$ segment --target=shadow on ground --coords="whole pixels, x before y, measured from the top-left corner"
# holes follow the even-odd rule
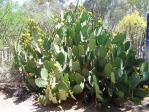
[[[35,112],[47,112],[45,111],[49,112],[53,111],[58,112],[56,111],[70,112],[70,111],[72,112],[76,111],[76,112],[80,111],[78,112],[99,112],[99,111],[96,107],[95,109],[95,104],[92,102],[88,104],[84,104],[81,100],[77,101],[77,102],[71,99],[68,99],[68,100],[59,105],[51,105],[53,104],[45,106],[44,107],[39,105],[38,103],[33,104],[38,108],[36,108],[34,109],[38,111]]]
[[[90,101],[90,103],[85,103],[83,99],[83,96],[79,95],[81,96],[77,96],[76,99],[78,100],[73,100],[72,98],[68,98],[65,102],[64,100],[61,104],[53,105],[55,104],[50,104],[46,106],[42,106],[37,102],[34,103],[35,108],[36,106],[35,110],[38,110],[35,112],[53,112],[51,111],[55,112],[59,111],[66,112],[71,112],[69,111],[74,112],[99,112],[99,109],[96,107],[94,106],[96,105],[94,101]]]
[[[70,110],[74,111],[93,112],[98,112],[98,110],[99,109],[95,108],[95,104],[96,103],[92,102],[88,104],[85,104],[83,101],[81,96],[80,96],[76,99],[80,99],[76,101],[72,99],[68,99],[67,101],[63,102],[59,105],[53,105],[53,104],[45,106],[41,106],[35,99],[35,94],[28,93],[25,88],[22,88],[18,86],[16,86],[12,84],[0,83],[0,92],[2,92],[5,96],[4,100],[5,99],[6,99],[10,98],[15,97],[14,104],[18,105],[19,104],[25,101],[29,98],[32,97],[31,99],[34,99],[35,104],[34,102],[33,107],[35,108],[31,111],[34,112],[43,112],[48,111],[46,112],[57,111],[67,111],[69,112]]]
[[[17,105],[22,102],[29,98],[29,96],[30,98],[32,94],[28,93],[24,87],[23,88],[19,86],[14,85],[14,84],[0,83],[0,93],[1,91],[4,95],[5,93],[5,98],[3,99],[13,98],[11,97],[16,97],[16,100],[13,102]]]
[[[95,102],[91,102],[87,104],[83,102],[83,98],[80,96],[76,99],[78,99],[77,101],[70,99],[66,100],[68,101],[63,102],[59,105],[53,105],[53,104],[45,106],[41,106],[35,99],[35,94],[28,93],[25,88],[21,88],[12,84],[6,84],[0,83],[0,92],[1,92],[6,95],[4,99],[6,99],[10,98],[15,97],[14,104],[18,105],[19,104],[25,101],[29,98],[31,98],[33,101],[33,110],[30,111],[33,112],[55,112],[59,111],[72,112],[99,112],[100,109],[95,108]],[[140,103],[142,104],[136,105],[130,101],[127,101],[124,105],[124,107],[120,108],[115,107],[113,104],[111,104],[106,108],[102,109],[100,112],[148,112],[149,110],[149,97],[147,97]]]

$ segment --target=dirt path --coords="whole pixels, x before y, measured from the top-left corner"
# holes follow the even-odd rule
[[[59,107],[54,106],[40,107],[36,101],[31,97],[26,100],[23,102],[17,103],[17,97],[7,98],[6,100],[6,96],[2,93],[0,93],[0,105],[1,109],[0,107],[0,112],[41,112],[50,111],[48,112],[64,111],[62,108],[63,107],[57,106]],[[75,111],[75,107],[71,107],[73,108],[70,108],[71,112]],[[76,111],[80,112],[82,111],[84,111],[80,109]],[[67,112],[67,109],[66,111]]]
[[[32,95],[28,98],[23,101],[24,100],[17,98],[19,97],[15,97],[10,95],[13,90],[9,91],[11,87],[9,89],[9,85],[0,83],[0,112],[97,112],[98,110],[94,108],[94,104],[92,102],[90,105],[86,105],[82,103],[82,101],[77,102],[73,100],[68,101],[63,103],[60,105],[49,105],[44,107],[39,105],[39,103],[35,100],[33,99],[35,99],[34,95]]]
[[[0,93],[0,112],[86,112],[84,111],[89,112],[91,112],[93,110],[93,112],[97,112],[97,110],[93,109],[89,108],[85,109],[85,108],[79,106],[78,108],[77,104],[73,106],[69,105],[70,104],[63,106],[65,105],[61,106],[55,106],[51,105],[44,107],[39,106],[39,104],[31,97],[26,100],[23,102],[17,103],[17,97],[14,97],[6,99],[6,96],[2,93]]]
[[[6,96],[2,93],[0,93],[0,105],[1,109],[0,107],[0,112],[36,112],[36,106],[34,106],[34,101],[30,98],[25,101],[18,104],[16,103],[17,99],[18,98],[14,97],[6,99]]]
[[[49,105],[45,107],[40,106],[32,95],[28,98],[24,100],[25,101],[19,99],[18,97],[10,96],[5,92],[3,91],[7,88],[5,88],[5,84],[1,84],[0,82],[0,112],[97,112],[99,111],[95,108],[94,107],[95,104],[91,103],[87,105],[83,104],[82,101],[76,102],[72,100],[65,102],[60,105]],[[140,105],[135,105],[131,102],[129,101],[126,103],[124,108],[119,109],[117,108],[112,111],[113,112],[149,112],[149,97],[146,97],[141,103]],[[107,110],[103,112],[111,112]],[[8,93],[10,92],[8,91],[7,91]],[[8,88],[8,85],[7,86]]]

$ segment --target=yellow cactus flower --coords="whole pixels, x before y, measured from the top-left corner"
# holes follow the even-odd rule
[[[57,67],[57,64],[54,64],[54,67]]]
[[[143,87],[144,89],[148,89],[148,85],[144,85]]]
[[[112,34],[115,36],[117,36],[117,34],[115,33]]]
[[[29,73],[28,76],[31,77],[33,76],[33,73]]]
[[[42,41],[42,39],[40,38],[37,40],[40,44]]]
[[[89,12],[90,15],[92,15],[92,12]]]
[[[99,19],[98,18],[98,23],[102,24],[101,23],[103,22]]]
[[[25,37],[26,35],[27,34],[22,34],[22,37]]]
[[[42,43],[39,43],[40,48],[42,45]]]
[[[30,41],[26,40],[24,41],[27,43]]]
[[[29,32],[28,34],[27,32],[26,36],[30,36]]]
[[[136,67],[136,70],[139,71],[140,69],[140,67]]]

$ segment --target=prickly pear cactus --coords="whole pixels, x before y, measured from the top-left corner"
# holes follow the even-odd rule
[[[96,99],[96,104],[100,105],[101,104],[108,101],[122,102],[126,99],[129,99],[137,103],[145,97],[147,90],[142,88],[143,83],[147,79],[148,71],[148,63],[144,61],[144,59],[137,58],[134,50],[130,48],[130,42],[125,40],[127,35],[120,33],[116,34],[104,28],[100,18],[95,14],[88,12],[81,6],[75,11],[69,10],[65,13],[60,16],[55,17],[55,35],[50,36],[42,31],[34,21],[30,20],[27,28],[22,35],[19,43],[15,47],[16,54],[15,59],[17,62],[19,69],[23,71],[25,75],[25,82],[33,88],[44,90],[38,95],[38,100],[44,105],[51,103],[57,104],[65,100],[69,97],[76,99],[75,97],[76,95],[84,93],[85,97],[88,96],[92,96]]]

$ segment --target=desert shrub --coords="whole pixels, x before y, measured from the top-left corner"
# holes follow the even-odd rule
[[[134,50],[130,49],[130,42],[125,40],[127,35],[119,33],[115,36],[112,31],[105,30],[103,26],[100,18],[95,14],[86,11],[83,7],[79,7],[77,11],[69,10],[65,13],[55,17],[55,36],[50,36],[49,34],[45,34],[38,26],[35,22],[31,20],[27,26],[27,29],[25,29],[19,42],[15,47],[16,54],[14,63],[18,69],[22,70],[24,74],[24,83],[29,90],[41,90],[38,95],[38,99],[41,104],[45,105],[49,103],[53,103],[56,104],[70,97],[76,100],[76,95],[84,93],[84,98],[86,101],[90,97],[95,99],[97,105],[103,104],[106,102],[113,101],[120,104],[126,100],[130,99],[136,103],[138,103],[144,98],[147,93],[147,89],[143,89],[143,82],[147,79],[148,71],[148,63],[143,59],[137,58]]]

